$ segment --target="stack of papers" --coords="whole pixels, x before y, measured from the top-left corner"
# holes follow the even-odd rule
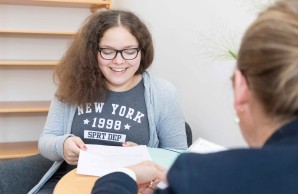
[[[97,176],[102,176],[112,172],[120,168],[129,166],[148,160],[153,160],[153,161],[167,169],[169,169],[179,155],[186,150],[173,150],[158,148],[148,148],[147,146],[143,145],[129,147],[113,146],[109,146],[90,144],[86,144],[87,151],[80,150],[80,155],[77,168],[77,173],[79,174]],[[202,154],[226,150],[227,148],[224,147],[201,138],[198,138],[185,152],[193,152]]]
[[[146,160],[152,160],[147,147],[143,145],[129,147],[111,146],[96,145],[90,144],[86,144],[87,151],[80,150],[80,155],[77,168],[77,174],[91,175],[96,176],[102,176],[120,168],[136,164],[142,162]]]

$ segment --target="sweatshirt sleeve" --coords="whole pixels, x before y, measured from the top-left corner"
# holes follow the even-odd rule
[[[63,160],[63,146],[64,142],[67,137],[71,136],[70,134],[66,134],[66,129],[70,112],[70,107],[65,104],[59,101],[55,98],[54,98],[51,103],[49,111],[44,128],[39,138],[38,145],[39,150],[42,155],[47,158],[53,161],[56,161]]]

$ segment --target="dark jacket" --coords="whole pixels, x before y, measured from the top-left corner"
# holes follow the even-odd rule
[[[167,176],[169,183],[169,187],[164,190],[156,190],[154,194],[195,194],[199,193],[206,194],[292,194],[298,194],[298,119],[282,127],[268,139],[263,148],[259,149],[233,149],[221,152],[206,154],[186,153],[179,156],[169,171]],[[137,194],[137,186],[134,180],[124,173],[117,172],[105,176],[97,180],[92,192],[94,194]]]

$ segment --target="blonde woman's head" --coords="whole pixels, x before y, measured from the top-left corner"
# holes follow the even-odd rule
[[[283,0],[278,2],[260,14],[253,24],[247,30],[243,38],[238,57],[237,63],[237,67],[245,77],[250,89],[263,107],[264,112],[270,116],[281,119],[292,119],[298,117],[298,0]]]

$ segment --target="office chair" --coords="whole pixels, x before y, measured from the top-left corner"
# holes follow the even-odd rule
[[[53,162],[43,157],[39,154],[35,155],[22,158],[14,159],[6,161],[0,163],[0,194],[22,194],[27,193],[36,185],[51,166]]]
[[[191,128],[187,122],[185,122],[185,128],[186,132],[187,142],[188,148],[192,143],[192,132]]]

